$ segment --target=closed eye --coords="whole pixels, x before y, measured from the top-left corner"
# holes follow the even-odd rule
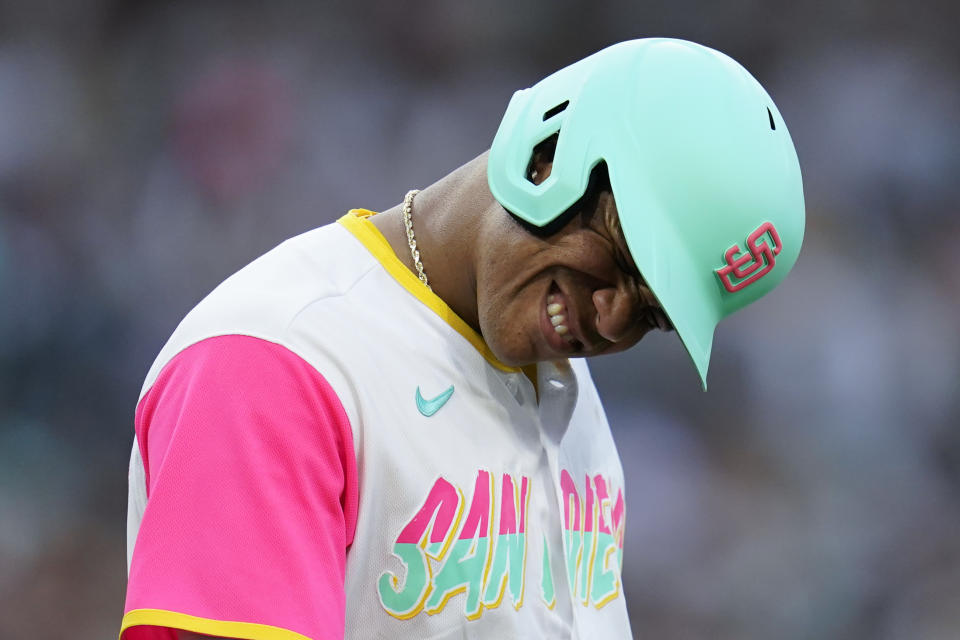
[[[638,292],[641,298],[641,304],[644,305],[643,310],[644,318],[652,329],[658,329],[667,332],[675,330],[673,325],[662,308],[650,289],[644,283],[638,288]]]
[[[660,330],[666,332],[674,331],[675,329],[666,314],[659,308],[651,308],[650,313],[652,327]]]

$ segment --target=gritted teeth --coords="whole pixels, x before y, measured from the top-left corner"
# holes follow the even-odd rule
[[[569,343],[573,344],[574,338],[569,333],[569,327],[564,324],[566,320],[565,307],[555,294],[550,294],[547,298],[547,303],[546,310],[550,321],[553,326],[555,332],[562,337]]]

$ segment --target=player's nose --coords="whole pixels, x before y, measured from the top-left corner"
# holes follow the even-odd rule
[[[592,294],[593,303],[596,309],[595,328],[599,336],[612,343],[617,343],[631,335],[637,324],[636,320],[638,313],[639,302],[638,297],[630,292],[626,286],[621,284],[621,286],[598,289]]]

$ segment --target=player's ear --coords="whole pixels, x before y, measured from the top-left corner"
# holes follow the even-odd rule
[[[549,176],[552,169],[552,165],[559,133],[555,133],[539,143],[534,149],[527,170],[527,179],[534,184],[540,184]]]
[[[579,214],[590,217],[596,214],[599,192],[608,191],[612,195],[606,163],[601,161],[592,169],[586,191],[571,207],[543,226],[536,226],[517,216],[513,216],[514,220],[530,233],[539,237],[549,237],[564,227],[575,215]],[[555,133],[536,145],[531,155],[527,170],[527,179],[532,183],[538,185],[548,178],[551,171],[559,133]]]

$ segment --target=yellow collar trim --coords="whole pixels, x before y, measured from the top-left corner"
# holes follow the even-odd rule
[[[337,221],[357,238],[390,275],[402,286],[472,344],[491,365],[503,371],[512,373],[521,372],[519,368],[507,366],[496,358],[481,336],[463,320],[438,296],[429,289],[401,262],[384,236],[369,219],[375,212],[362,209],[353,209]]]

